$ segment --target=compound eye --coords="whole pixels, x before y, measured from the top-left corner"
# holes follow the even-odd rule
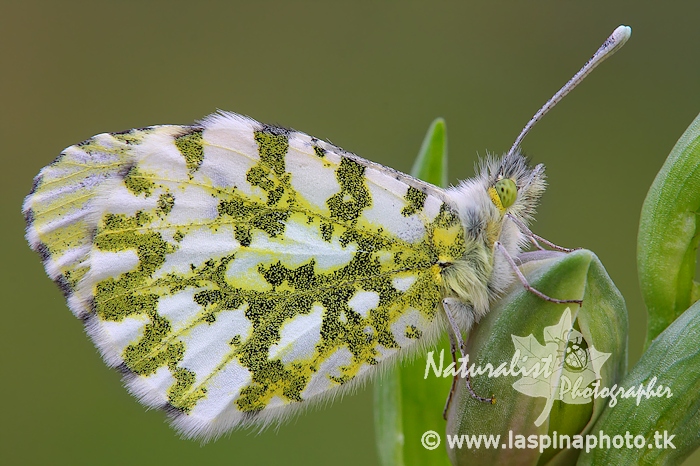
[[[504,178],[496,182],[494,187],[503,207],[507,208],[514,204],[517,197],[517,187],[514,181],[511,179]]]

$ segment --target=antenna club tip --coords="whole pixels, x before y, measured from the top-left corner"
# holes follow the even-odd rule
[[[631,35],[632,31],[631,27],[624,25],[619,25],[614,31],[612,35],[615,40],[623,43],[629,39]]]

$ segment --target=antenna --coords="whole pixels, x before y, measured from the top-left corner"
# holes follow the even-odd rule
[[[616,28],[585,65],[556,93],[538,110],[523,129],[512,146],[507,155],[512,155],[533,126],[550,110],[581,82],[593,69],[621,48],[631,35],[631,28],[627,26],[622,25]]]

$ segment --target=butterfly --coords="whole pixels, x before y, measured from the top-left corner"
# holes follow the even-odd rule
[[[65,149],[55,161],[41,170],[23,204],[29,245],[40,254],[47,273],[61,288],[73,313],[80,319],[108,365],[121,370],[128,390],[147,406],[166,409],[175,428],[185,436],[207,439],[241,426],[262,426],[287,418],[302,408],[347,391],[376,372],[378,367],[433,343],[446,329],[463,352],[462,333],[478,321],[516,276],[527,286],[514,261],[528,242],[543,241],[527,228],[545,187],[544,166],[530,167],[518,148],[528,129],[600,62],[626,42],[631,30],[621,25],[589,62],[535,115],[506,155],[484,159],[476,176],[445,190],[365,159],[304,133],[265,124],[234,113],[218,112],[193,125],[163,125],[99,135]]]

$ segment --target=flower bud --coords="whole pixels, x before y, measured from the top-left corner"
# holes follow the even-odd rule
[[[454,435],[464,443],[459,447],[459,441],[446,445],[453,464],[537,464],[574,462],[581,450],[574,447],[575,436],[587,433],[610,400],[605,393],[625,374],[628,320],[624,301],[595,255],[586,249],[567,253],[538,254],[547,258],[528,262],[521,268],[531,286],[552,298],[584,300],[582,304],[560,304],[545,300],[528,291],[516,280],[486,316],[470,333],[467,340],[468,364],[460,366],[470,371],[473,392],[482,397],[495,397],[494,405],[480,401],[470,394],[465,380],[460,380],[448,411],[447,436]],[[475,446],[481,434],[481,446]],[[486,447],[489,436],[493,444]]]

